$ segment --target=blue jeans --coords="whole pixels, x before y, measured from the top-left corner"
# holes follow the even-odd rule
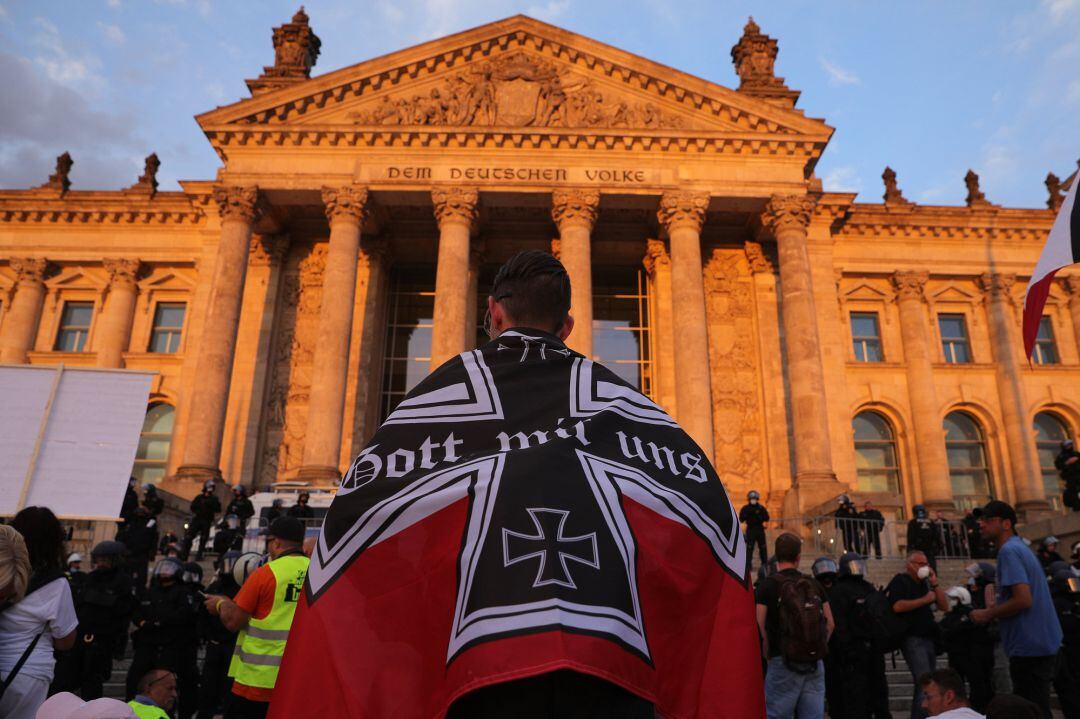
[[[914,687],[910,715],[911,719],[919,719],[925,715],[921,705],[922,699],[922,693],[919,678],[922,674],[933,671],[936,665],[935,643],[933,639],[908,635],[904,640],[901,650],[902,654],[910,669],[914,682]]]
[[[765,683],[765,692],[767,715],[768,719],[793,719],[797,712],[798,719],[823,719],[825,698],[825,673],[823,662],[819,661],[814,672],[807,674],[800,674],[787,668],[782,657],[769,658]]]

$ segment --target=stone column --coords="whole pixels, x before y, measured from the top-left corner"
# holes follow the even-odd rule
[[[435,214],[440,230],[436,277],[435,300],[430,367],[433,372],[446,361],[465,350],[465,325],[468,315],[466,307],[468,294],[470,254],[470,235],[477,219],[478,191],[473,188],[450,187],[435,189],[432,193]]]
[[[552,197],[552,216],[560,234],[560,260],[568,272],[571,284],[571,313],[575,321],[575,326],[567,341],[568,346],[589,358],[593,357],[593,299],[591,269],[591,233],[597,217],[600,196],[598,191],[586,189],[560,189],[554,191]]]
[[[22,364],[27,362],[27,353],[33,349],[35,339],[37,335],[46,289],[44,283],[47,261],[40,258],[12,258],[9,265],[17,277],[10,308],[5,312],[3,329],[0,339],[0,363]]]
[[[363,187],[351,185],[338,188],[323,188],[322,195],[330,225],[330,237],[323,279],[323,290],[319,321],[318,341],[314,351],[310,395],[304,443],[303,462],[298,474],[298,479],[324,483],[336,482],[340,477],[338,463],[341,449],[342,425],[361,232],[368,201],[368,190]]]
[[[196,369],[197,387],[192,394],[183,457],[176,474],[176,480],[196,483],[221,478],[220,459],[224,426],[239,319],[247,268],[247,259],[253,226],[259,211],[259,194],[256,186],[218,186],[212,191],[221,216],[221,232],[210,290],[210,295],[197,352]]]
[[[95,339],[98,367],[119,368],[123,366],[123,353],[128,349],[138,293],[137,278],[141,263],[136,259],[115,259],[102,261],[109,276],[108,295],[100,317]]]
[[[824,374],[807,244],[807,231],[814,209],[814,201],[805,195],[772,196],[762,216],[763,222],[773,233],[777,241],[781,296],[781,309],[790,398],[795,461],[795,486],[820,483],[832,484],[837,481],[832,464]],[[828,492],[841,491],[841,487],[829,487],[817,492],[807,492],[807,499],[800,499],[803,509],[820,499],[827,499]]]
[[[937,400],[932,362],[935,355],[928,331],[925,307],[925,287],[929,276],[928,272],[900,271],[890,278],[895,289],[899,314],[914,442],[923,501],[929,510],[954,510],[953,495],[945,446],[944,430]],[[916,498],[909,498],[908,505],[912,504]]]
[[[473,348],[477,342],[479,321],[478,312],[480,312],[479,282],[481,269],[486,249],[484,240],[474,238],[471,243],[466,310],[465,333],[464,341],[466,350]]]
[[[1014,274],[986,273],[978,278],[985,293],[995,368],[995,376],[1009,456],[1009,464],[1017,498],[1017,508],[1031,519],[1031,515],[1048,511],[1048,507],[1030,419],[1027,414],[1027,404],[1021,379],[1018,352],[1022,346],[1018,330],[1018,320],[1012,293],[1016,278]]]
[[[679,422],[712,461],[714,448],[710,368],[700,235],[709,200],[708,192],[673,191],[662,195],[657,218],[668,233],[670,248],[673,315],[677,321],[674,358],[676,377],[676,400]]]
[[[653,283],[653,298],[652,307],[655,313],[651,320],[656,339],[653,344],[656,349],[653,357],[654,373],[654,394],[658,402],[672,417],[677,416],[676,379],[673,352],[675,345],[674,313],[672,303],[671,259],[663,241],[655,239],[648,239],[643,264]]]

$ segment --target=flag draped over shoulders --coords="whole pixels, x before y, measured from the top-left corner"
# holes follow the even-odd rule
[[[566,668],[603,678],[652,701],[662,717],[762,716],[764,712],[758,638],[744,544],[736,514],[710,462],[686,433],[659,407],[608,370],[570,350],[554,336],[534,330],[510,330],[482,348],[451,359],[411,391],[386,420],[344,476],[318,541],[271,705],[271,716],[441,717],[456,698],[478,687]]]

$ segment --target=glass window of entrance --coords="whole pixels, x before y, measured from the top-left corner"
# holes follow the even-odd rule
[[[944,358],[946,363],[971,363],[969,343],[966,328],[966,322],[964,314],[940,314],[938,319]]]
[[[857,362],[879,362],[883,361],[877,312],[852,312],[850,316],[854,355]]]
[[[392,272],[387,320],[381,400],[381,419],[385,419],[410,390],[429,374],[435,292],[434,268],[398,268]]]
[[[1061,509],[1064,484],[1054,463],[1055,458],[1061,449],[1061,442],[1067,439],[1072,439],[1072,433],[1062,419],[1050,412],[1039,412],[1034,417],[1033,423],[1036,436],[1036,443],[1042,477],[1048,502],[1057,510]]]
[[[858,490],[862,492],[880,492],[899,493],[900,477],[894,433],[887,419],[877,412],[865,411],[856,415],[852,422],[855,446]]]
[[[943,422],[946,435],[946,448],[955,506],[961,510],[984,505],[990,499],[990,475],[983,431],[975,419],[966,413],[957,411],[948,414]]]
[[[614,269],[607,272],[594,271],[593,282],[593,359],[606,367],[646,395],[651,395],[652,364],[650,358],[650,347],[647,284],[644,271],[628,268],[624,270]]]
[[[1048,315],[1040,318],[1037,334],[1031,357],[1033,362],[1039,365],[1058,364],[1059,360],[1056,349],[1051,319]]]
[[[179,351],[186,307],[185,303],[158,303],[156,307],[149,345],[149,353],[175,353]]]
[[[93,314],[93,302],[65,302],[62,311],[60,324],[55,345],[55,350],[65,352],[81,352],[85,351]]]
[[[174,409],[170,404],[158,403],[150,406],[145,418],[141,433],[132,475],[140,484],[147,483],[156,484],[165,476],[174,422]]]

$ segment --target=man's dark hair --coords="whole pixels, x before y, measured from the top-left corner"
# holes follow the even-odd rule
[[[149,671],[140,678],[136,687],[139,694],[146,695],[152,685],[158,681],[173,673],[168,670],[160,668],[156,668]]]
[[[955,669],[949,668],[944,668],[924,673],[919,678],[919,686],[925,688],[931,683],[935,684],[940,688],[943,693],[947,691],[953,691],[957,700],[962,701],[967,701],[967,696],[964,681],[960,674]]]
[[[18,512],[11,522],[11,526],[23,536],[28,550],[33,573],[41,575],[51,572],[62,571],[66,565],[64,547],[66,535],[62,526],[53,512],[48,507],[30,506]]]
[[[775,554],[777,562],[790,563],[797,561],[801,553],[802,540],[796,535],[787,531],[775,539]]]
[[[492,285],[491,296],[502,305],[510,319],[516,324],[534,326],[541,329],[549,328],[553,332],[557,332],[569,311],[571,303],[571,289],[569,276],[561,262],[549,253],[540,251],[523,251],[513,256],[498,270]]]

